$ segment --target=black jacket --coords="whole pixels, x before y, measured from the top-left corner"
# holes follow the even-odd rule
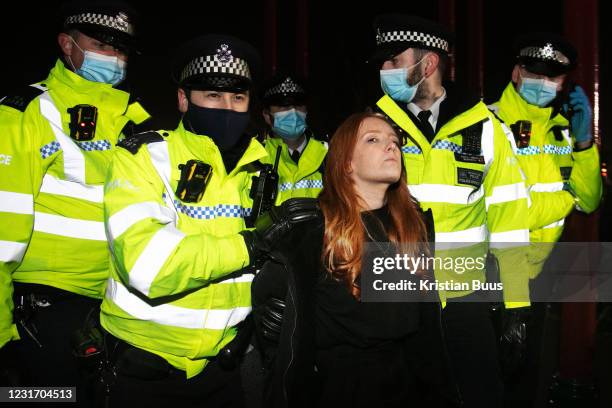
[[[252,289],[253,309],[256,323],[259,307],[270,297],[284,297],[286,306],[284,310],[280,337],[278,345],[258,337],[264,360],[266,375],[264,390],[264,407],[315,407],[318,393],[318,380],[315,370],[315,329],[313,296],[318,274],[321,269],[321,257],[325,222],[322,218],[302,224],[287,237],[282,246],[272,255],[274,259],[266,263],[253,282]],[[443,395],[443,399],[457,399],[456,387],[451,378],[443,337],[439,302],[420,303],[420,328],[416,335],[407,340],[406,349],[414,353],[417,364],[415,370],[423,389],[428,388],[430,395]],[[425,217],[432,240],[434,235],[430,212]],[[442,401],[426,400],[427,406],[445,406]],[[262,329],[256,324],[256,330]]]

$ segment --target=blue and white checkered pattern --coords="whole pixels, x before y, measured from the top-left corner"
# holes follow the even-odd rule
[[[521,148],[517,148],[516,154],[525,156],[530,155],[536,155],[540,154],[540,147],[538,146],[527,146],[529,147]]]
[[[432,148],[436,149],[449,150],[456,153],[461,153],[462,151],[462,147],[454,143],[447,140],[440,140],[435,142]]]
[[[284,183],[279,186],[279,191],[282,192],[290,190],[313,188],[323,189],[323,184],[322,180],[301,180],[294,184],[290,182]]]
[[[570,146],[564,146],[548,145],[544,145],[543,147],[544,153],[548,154],[559,155],[564,155],[571,154],[572,150]]]
[[[109,140],[100,140],[98,141],[93,141],[77,142],[77,143],[82,150],[87,151],[101,151],[110,150],[112,146]]]
[[[252,209],[243,207],[238,205],[225,205],[221,204],[213,207],[202,207],[188,206],[175,199],[175,203],[178,211],[192,218],[199,219],[230,218],[244,218],[250,215]]]
[[[40,152],[42,159],[45,159],[62,149],[58,141],[53,141],[45,145],[40,148]]]
[[[422,152],[420,148],[416,146],[403,146],[401,149],[401,151],[405,154],[421,154]]]

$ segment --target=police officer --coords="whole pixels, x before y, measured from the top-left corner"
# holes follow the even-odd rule
[[[515,45],[516,62],[513,68],[511,81],[504,90],[499,101],[489,107],[513,129],[510,137],[518,160],[525,175],[531,201],[529,210],[530,246],[528,253],[528,267],[532,298],[544,302],[553,289],[552,274],[542,272],[545,262],[562,233],[565,217],[574,209],[587,213],[596,210],[600,202],[602,191],[598,149],[593,143],[591,105],[581,86],[575,86],[568,80],[568,76],[577,64],[577,51],[565,38],[553,33],[529,33],[518,38]],[[507,397],[513,404],[534,402],[539,377],[538,364],[544,349],[541,344],[544,321],[548,308],[545,303],[536,303],[527,330],[526,365],[509,372]]]
[[[517,162],[500,123],[479,99],[447,82],[443,82],[452,36],[445,28],[434,22],[411,16],[388,14],[377,17],[374,24],[376,32],[376,50],[372,59],[380,68],[380,83],[385,94],[377,103],[378,108],[402,129],[405,141],[402,148],[410,192],[419,200],[423,209],[431,209],[434,217],[438,257],[451,256],[456,259],[482,257],[489,249],[497,254],[507,307],[529,306],[527,279],[522,274],[521,265],[526,260],[520,249],[497,248],[502,243],[510,242],[519,243],[528,242],[527,207],[526,191]],[[436,265],[436,280],[448,282],[466,282],[469,288],[441,291],[439,296],[447,303],[442,315],[446,341],[459,391],[466,407],[500,407],[502,398],[502,384],[499,374],[495,337],[486,302],[470,302],[479,299],[478,293],[473,291],[473,281],[485,282],[485,272],[481,265],[463,272]],[[449,248],[451,242],[462,250],[440,250],[440,242]]]
[[[116,143],[126,129],[147,119],[149,115],[127,92],[118,89],[125,77],[128,58],[134,48],[135,13],[128,5],[116,1],[93,2],[77,1],[62,7],[62,31],[57,37],[61,55],[45,80],[17,90],[0,100],[0,126],[3,136],[0,142],[0,152],[7,158],[0,167],[0,328],[0,346],[20,338],[18,360],[28,375],[23,384],[75,386],[80,384],[70,339],[74,331],[82,326],[91,309],[99,306],[109,271],[107,246],[103,221],[103,181]],[[82,402],[84,396],[79,388],[78,402]],[[80,348],[73,352],[81,355],[85,351]]]
[[[268,155],[264,147],[247,133],[251,92],[259,67],[259,56],[252,46],[234,37],[223,35],[205,35],[182,46],[173,63],[173,75],[178,85],[178,105],[183,117],[176,130],[141,133],[123,141],[114,158],[105,187],[105,217],[113,262],[101,311],[101,324],[106,331],[109,356],[116,377],[109,382],[109,406],[163,406],[178,405],[201,406],[240,406],[244,404],[238,367],[226,354],[228,344],[236,338],[238,326],[251,310],[250,287],[253,276],[246,267],[281,237],[280,231],[259,222],[256,231],[245,230],[245,221],[253,203],[249,193],[260,168],[254,164]],[[282,229],[290,228],[294,219],[305,215],[289,201],[272,212]]]
[[[599,205],[602,193],[598,148],[593,144],[591,105],[583,89],[571,83],[567,76],[577,64],[577,51],[564,37],[551,33],[532,33],[521,36],[516,43],[516,61],[512,73],[512,79],[502,94],[500,100],[489,107],[514,131],[512,141],[515,145],[516,154],[526,179],[531,201],[529,212],[531,242],[557,242],[563,230],[564,219],[574,208],[586,213],[594,211]],[[543,245],[530,252],[530,278],[535,278],[541,270],[549,252]]]
[[[308,126],[306,120],[308,112],[307,107],[307,95],[303,83],[294,76],[280,74],[270,80],[263,93],[263,117],[270,130],[265,140],[265,146],[270,164],[274,164],[278,149],[281,149],[278,167],[279,179],[279,185],[276,203],[278,204],[292,197],[317,197],[323,186],[322,181],[322,175],[324,168],[324,162],[327,151],[327,142],[317,139]]]

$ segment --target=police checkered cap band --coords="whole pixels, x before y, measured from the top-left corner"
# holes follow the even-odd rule
[[[389,31],[387,32],[378,32],[376,38],[377,45],[381,45],[385,43],[398,42],[409,42],[422,44],[427,47],[438,49],[448,52],[449,50],[449,42],[440,37],[430,34],[413,31]]]
[[[181,82],[190,77],[203,74],[230,74],[246,78],[250,80],[251,78],[250,71],[247,62],[239,58],[230,57],[229,59],[225,58],[220,59],[217,55],[210,55],[208,56],[202,56],[195,59],[188,63],[181,73],[179,80]]]
[[[65,25],[80,24],[91,24],[113,29],[130,35],[134,35],[134,26],[129,22],[128,17],[125,13],[118,13],[117,15],[113,16],[97,13],[84,13],[70,16],[65,21]]]
[[[304,89],[296,83],[288,76],[282,83],[275,86],[271,88],[265,92],[264,97],[269,97],[275,95],[281,94],[298,93],[305,93]]]
[[[557,62],[563,65],[570,65],[570,61],[568,57],[558,50],[554,49],[554,47],[549,42],[543,46],[539,47],[526,47],[520,50],[519,55],[521,57],[527,57],[539,59],[548,61],[552,61]]]

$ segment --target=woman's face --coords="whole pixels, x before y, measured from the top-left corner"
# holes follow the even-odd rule
[[[390,125],[382,119],[374,118],[366,118],[361,124],[351,160],[351,176],[354,182],[357,186],[365,184],[385,184],[390,185],[397,182],[400,178],[401,174],[401,154],[399,137]]]

